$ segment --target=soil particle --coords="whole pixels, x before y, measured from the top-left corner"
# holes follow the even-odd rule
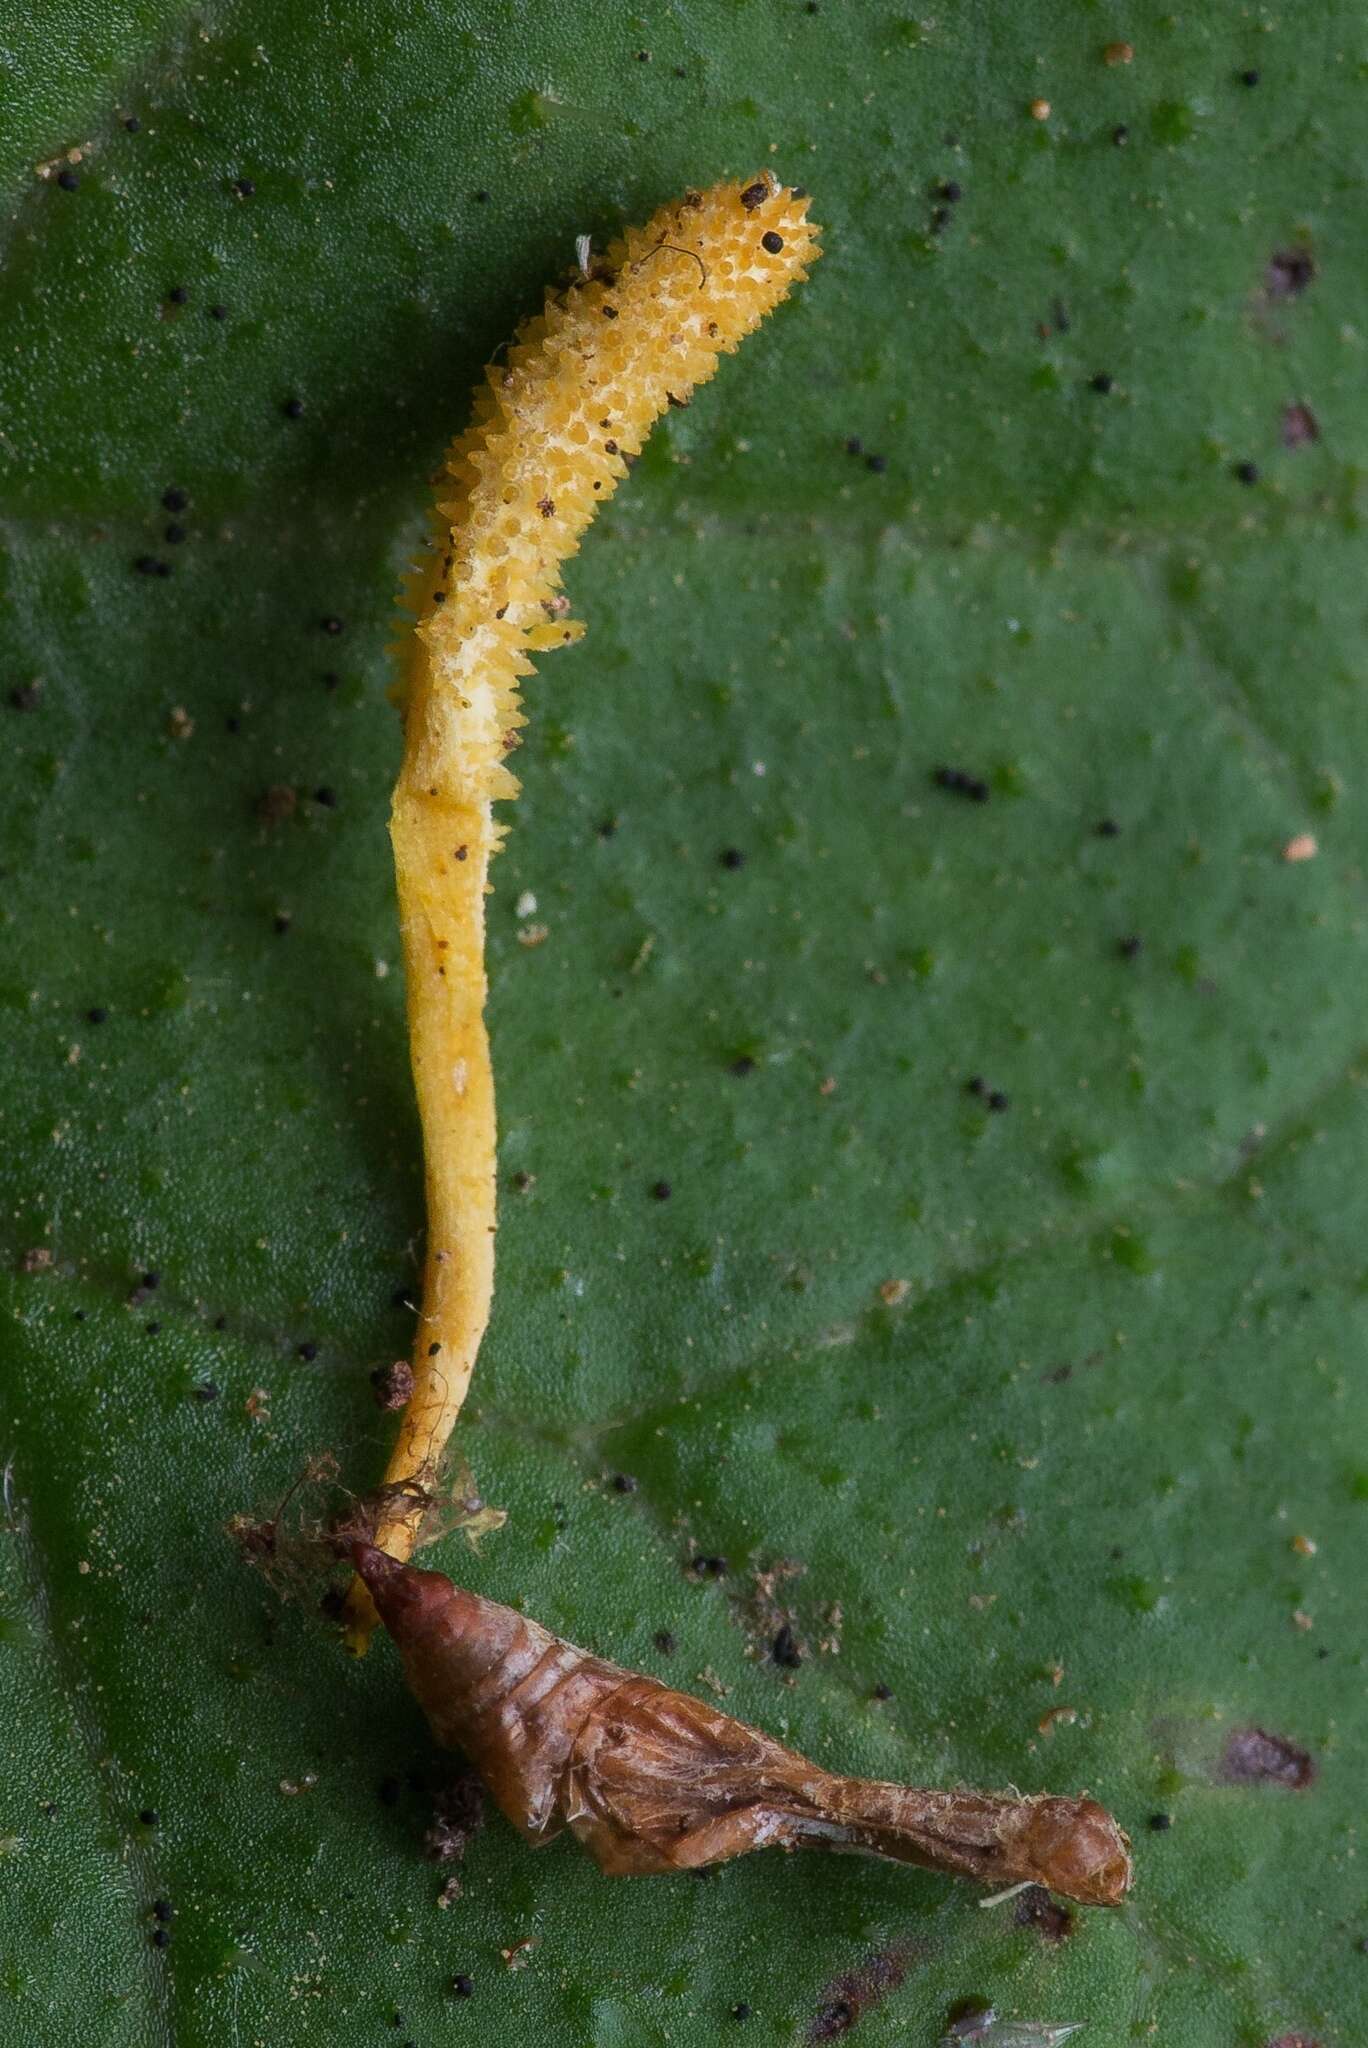
[[[1057,1901],[1044,1886],[1032,1885],[1018,1895],[1014,1908],[1014,1921],[1017,1926],[1035,1928],[1048,1943],[1059,1944],[1073,1932],[1075,1923],[1073,1913]]]
[[[412,1395],[414,1382],[413,1370],[408,1361],[401,1359],[375,1368],[370,1376],[375,1402],[383,1411],[396,1411],[406,1406]]]
[[[786,1622],[780,1626],[773,1639],[771,1653],[775,1663],[787,1669],[798,1669],[803,1661],[802,1652],[791,1625]]]
[[[255,801],[254,808],[256,816],[265,824],[272,825],[284,822],[294,815],[298,802],[297,792],[291,785],[273,784],[262,791]]]
[[[911,1958],[909,1949],[905,1945],[872,1954],[862,1965],[835,1980],[824,1993],[817,2013],[810,2024],[805,2039],[815,2045],[837,2040],[848,2034],[861,2018],[879,2006],[904,1983]]]
[[[1300,1790],[1310,1786],[1317,1774],[1317,1766],[1310,1753],[1287,1739],[1255,1726],[1232,1731],[1225,1745],[1219,1768],[1219,1779],[1228,1784],[1273,1783]]]
[[[1299,296],[1307,290],[1316,277],[1316,264],[1311,251],[1304,247],[1294,247],[1275,252],[1269,259],[1265,273],[1265,286],[1268,297],[1273,300],[1283,300]]]
[[[432,1820],[424,1834],[424,1852],[430,1861],[440,1864],[460,1863],[470,1840],[484,1826],[485,1812],[484,1799],[479,1777],[472,1770],[463,1772],[438,1792],[433,1799]]]

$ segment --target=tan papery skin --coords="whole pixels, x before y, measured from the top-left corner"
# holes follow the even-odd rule
[[[763,1733],[664,1683],[589,1654],[507,1607],[458,1587],[443,1575],[405,1565],[369,1543],[357,1543],[352,1558],[402,1656],[406,1675],[439,1743],[466,1753],[506,1818],[535,1846],[568,1827],[609,1876],[691,1871],[764,1847],[858,1851],[1004,1887],[1032,1881],[1083,1905],[1117,1906],[1132,1883],[1128,1837],[1093,1799],[933,1790],[848,1777],[823,1770]]]

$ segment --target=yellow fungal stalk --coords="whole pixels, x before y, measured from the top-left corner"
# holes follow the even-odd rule
[[[533,667],[529,655],[576,640],[583,628],[565,619],[559,569],[671,400],[682,402],[786,295],[818,253],[804,195],[765,176],[687,194],[582,266],[574,284],[548,290],[543,312],[523,327],[505,362],[488,368],[471,426],[455,441],[438,476],[431,547],[414,568],[400,601],[414,622],[401,648],[405,750],[391,817],[406,974],[412,1061],[424,1141],[428,1232],[422,1303],[414,1354],[414,1388],[385,1477],[387,1486],[432,1486],[469,1382],[491,1304],[496,1213],[494,1096],[485,1024],[484,907],[490,860],[503,839],[491,805],[518,792],[505,761],[524,722],[517,684]],[[402,1561],[412,1555],[419,1516],[398,1511],[376,1533],[377,1546]],[[351,1591],[351,1647],[363,1651],[377,1616],[359,1580]]]

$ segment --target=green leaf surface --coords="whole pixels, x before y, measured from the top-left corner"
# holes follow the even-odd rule
[[[1089,2048],[1348,2044],[1366,1984],[1364,1581],[1368,1541],[1365,658],[1363,147],[1368,57],[1360,10],[973,3],[924,16],[875,0],[691,0],[689,7],[378,0],[96,7],[34,7],[0,36],[4,184],[0,392],[4,1339],[0,1378],[0,2043],[108,2048],[824,2041],[933,2043],[962,1998],[1033,2020],[1087,2020]],[[568,575],[588,636],[529,683],[523,787],[491,904],[491,1022],[501,1113],[499,1288],[460,1449],[507,1528],[432,1560],[601,1652],[705,1691],[833,1766],[913,1780],[1094,1791],[1136,1838],[1133,1902],[1046,1933],[948,1880],[851,1859],[754,1857],[703,1880],[606,1881],[567,1839],[534,1855],[491,1819],[446,1910],[421,1837],[442,1770],[389,1647],[347,1663],[303,1584],[284,1606],[238,1560],[225,1521],[272,1505],[323,1450],[358,1490],[379,1475],[389,1436],[367,1375],[409,1345],[423,1212],[385,819],[399,738],[384,692],[392,594],[478,368],[574,252],[692,184],[769,165],[811,187],[828,254],[799,294],[653,442]],[[1227,1743],[1255,1727],[1314,1759],[1313,1783],[1232,1782]],[[938,764],[985,778],[986,805],[934,785]],[[768,1654],[782,1612],[804,1648],[795,1672]],[[293,817],[262,820],[270,786],[299,792]],[[34,172],[80,149],[75,190]],[[518,943],[527,890],[547,940]]]

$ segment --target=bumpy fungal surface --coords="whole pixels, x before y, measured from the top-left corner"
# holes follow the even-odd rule
[[[489,366],[470,427],[455,441],[438,476],[432,538],[401,596],[412,627],[400,647],[405,750],[391,817],[406,971],[412,1060],[424,1140],[428,1233],[423,1295],[414,1353],[415,1385],[385,1477],[388,1486],[432,1483],[467,1389],[491,1305],[496,1214],[494,1093],[485,1025],[484,907],[490,860],[503,837],[491,806],[519,788],[506,763],[523,722],[518,681],[534,667],[529,656],[580,637],[558,594],[561,566],[671,400],[683,401],[786,295],[819,253],[804,194],[766,175],[687,194],[583,265],[577,283],[548,291],[543,312],[523,328],[503,363]],[[416,1539],[417,1513],[397,1513],[376,1532],[381,1549],[407,1559]],[[376,1616],[363,1586],[353,1586],[351,1647],[362,1650]]]

